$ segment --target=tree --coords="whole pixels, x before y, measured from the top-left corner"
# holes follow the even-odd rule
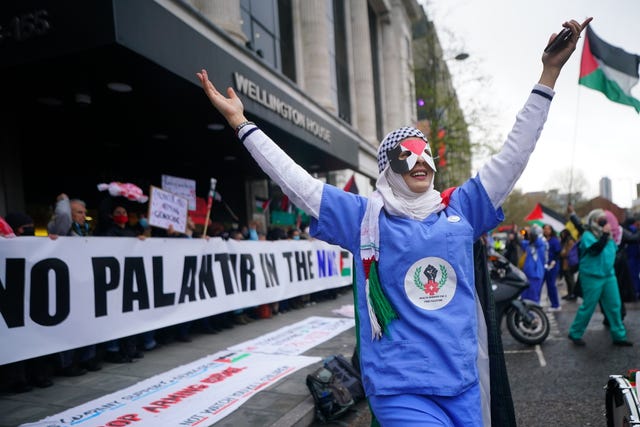
[[[518,189],[514,189],[506,199],[502,207],[504,212],[505,218],[502,224],[505,225],[517,224],[521,229],[525,224],[524,218],[533,208],[537,202],[526,196]]]
[[[481,75],[466,54],[459,54],[464,51],[459,43],[451,44],[443,50],[433,22],[428,19],[425,11],[423,19],[414,24],[414,53],[416,98],[418,102],[418,127],[426,133],[435,155],[440,157],[437,161],[438,172],[435,177],[435,187],[441,189],[459,185],[472,175],[474,160],[483,159],[496,152],[502,141],[495,133],[492,121],[497,116],[490,107],[483,102],[485,96],[471,96],[467,93],[471,90],[479,92],[486,84],[486,78]],[[464,90],[467,94],[463,110],[457,92],[454,88],[450,71],[447,61],[455,61],[465,59],[464,74]]]
[[[563,170],[554,172],[549,180],[546,184],[547,188],[554,188],[561,194],[567,195],[567,199],[564,203],[571,202],[575,204],[584,200],[584,196],[583,196],[588,188],[588,183],[582,171],[567,168]]]
[[[414,53],[416,98],[418,102],[418,126],[426,135],[430,143],[433,155],[437,157],[436,161],[438,172],[435,176],[435,187],[441,189],[462,184],[471,175],[471,154],[468,127],[462,110],[458,102],[457,96],[452,84],[448,67],[443,58],[442,52],[433,23],[428,20],[425,13],[424,19],[414,25]]]

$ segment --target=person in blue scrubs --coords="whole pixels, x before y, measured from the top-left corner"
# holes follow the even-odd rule
[[[526,276],[530,285],[522,293],[522,298],[530,300],[540,305],[541,293],[545,275],[548,256],[548,246],[546,241],[543,236],[543,230],[539,225],[535,224],[530,227],[526,240],[525,238],[521,243],[522,249],[526,253],[522,269]]]
[[[246,119],[242,102],[231,87],[223,95],[209,80],[206,70],[196,73],[210,101],[236,131],[238,137],[262,169],[292,201],[312,218],[310,232],[312,236],[351,251],[356,261],[355,307],[358,323],[358,350],[364,388],[376,421],[383,426],[491,426],[490,379],[486,325],[474,284],[473,244],[476,240],[503,220],[501,206],[524,169],[543,128],[554,93],[554,86],[562,68],[575,49],[580,33],[591,22],[590,17],[581,24],[573,19],[562,24],[573,33],[567,44],[555,51],[542,54],[542,71],[501,150],[480,169],[477,175],[458,187],[440,192],[434,188],[435,165],[428,139],[415,127],[402,127],[389,133],[381,143],[377,154],[379,174],[374,192],[368,198],[348,192],[314,178],[296,163],[255,124]]]

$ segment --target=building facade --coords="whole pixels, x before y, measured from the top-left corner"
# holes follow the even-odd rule
[[[414,24],[414,37],[413,52],[415,67],[418,127],[428,136],[434,155],[437,156],[436,163],[437,170],[435,186],[439,190],[460,185],[470,177],[472,160],[471,145],[467,122],[460,106],[447,63],[447,59],[464,60],[470,55],[463,52],[444,52],[439,40],[434,24],[428,17],[425,12],[421,10],[421,16]]]
[[[108,0],[83,1],[15,0],[0,3],[0,88],[6,113],[0,116],[0,216],[14,210],[26,210],[41,224],[46,221],[57,194],[64,193],[87,200],[89,207],[97,207],[104,195],[97,190],[98,183],[117,181],[134,183],[146,191],[151,186],[160,186],[162,174],[195,180],[198,197],[207,197],[210,179],[215,177],[222,202],[214,204],[211,219],[242,224],[254,219],[270,221],[256,209],[256,200],[277,200],[281,195],[235,139],[234,133],[208,102],[194,74],[205,67],[217,88],[233,87],[243,101],[247,117],[257,123],[304,168],[331,183],[338,185],[355,171],[360,191],[367,194],[377,175],[376,152],[379,141],[390,129],[417,123],[412,25],[424,15],[416,0]]]

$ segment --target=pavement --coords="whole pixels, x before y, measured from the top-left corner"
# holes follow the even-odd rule
[[[186,364],[225,349],[231,346],[263,335],[312,316],[339,317],[331,311],[354,303],[350,288],[343,288],[336,299],[318,302],[312,305],[277,315],[267,319],[259,319],[245,325],[238,325],[214,334],[192,334],[192,343],[170,342],[144,354],[144,358],[123,364],[103,363],[101,370],[76,377],[56,376],[52,378],[54,385],[47,388],[34,388],[31,392],[16,394],[0,390],[0,427],[15,427],[25,423],[35,422],[108,394],[125,388],[178,366]],[[306,375],[322,365],[321,361],[298,370],[258,393],[229,415],[213,425],[220,427],[268,426],[273,427],[305,427],[318,425],[359,427],[370,425],[370,415],[366,400],[361,401],[342,419],[334,424],[319,424],[314,419],[314,404],[305,382]],[[302,354],[324,358],[336,354],[342,354],[350,360],[356,342],[355,326]]]

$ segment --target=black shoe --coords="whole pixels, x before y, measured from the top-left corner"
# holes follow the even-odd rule
[[[226,329],[230,329],[234,328],[234,323],[232,319],[230,319],[224,322],[220,325],[224,331]]]
[[[613,345],[623,347],[629,347],[633,346],[633,343],[629,341],[625,340],[614,340],[613,343]]]
[[[187,335],[180,335],[176,337],[176,340],[180,342],[187,343],[192,342],[192,339]],[[213,333],[214,334],[218,332],[207,332],[209,333]]]
[[[577,298],[578,297],[573,294],[569,294],[562,297],[562,299],[569,301],[573,301],[577,299]]]
[[[159,345],[157,342],[154,342],[154,343],[148,346],[144,346],[144,351],[151,351],[157,349]]]
[[[118,352],[111,351],[107,351],[104,356],[104,360],[107,362],[112,363],[116,363],[118,364],[131,362],[130,358],[123,355]]]
[[[139,359],[144,358],[144,353],[141,351],[138,350],[130,354],[129,358],[132,359]]]
[[[94,372],[97,371],[101,370],[102,368],[98,362],[95,358],[93,358],[86,361],[80,363],[80,366],[88,371]]]
[[[68,377],[75,377],[84,375],[88,372],[86,369],[73,365],[67,367],[62,369],[62,375]]]
[[[24,381],[18,381],[10,386],[10,388],[11,392],[16,393],[22,393],[29,392],[33,390],[33,386]]]
[[[580,338],[574,338],[569,335],[568,338],[572,341],[574,345],[579,346],[581,347],[586,345],[586,342],[584,341]]]
[[[33,385],[34,385],[40,388],[45,388],[49,387],[53,385],[53,381],[51,379],[44,377],[39,377],[32,380]]]

